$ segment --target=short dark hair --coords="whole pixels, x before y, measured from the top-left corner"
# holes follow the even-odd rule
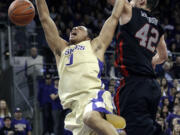
[[[147,8],[151,9],[149,10],[154,10],[158,5],[159,4],[159,0],[147,0]]]
[[[3,120],[6,121],[7,119],[11,120],[11,117],[10,116],[6,116],[6,118],[5,116]]]

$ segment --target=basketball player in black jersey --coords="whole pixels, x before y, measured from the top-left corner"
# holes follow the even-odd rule
[[[159,125],[155,122],[156,112],[160,97],[160,89],[158,84],[155,79],[154,68],[156,64],[160,64],[164,62],[167,58],[167,53],[166,44],[164,40],[164,34],[159,22],[156,18],[151,15],[151,11],[157,6],[159,0],[132,0],[130,3],[126,0],[121,16],[119,20],[120,26],[120,31],[117,36],[116,55],[115,65],[119,70],[123,77],[114,99],[118,114],[122,116],[126,119],[127,125],[126,129],[127,135],[158,135],[162,134]],[[113,0],[108,0],[112,3],[113,3]]]

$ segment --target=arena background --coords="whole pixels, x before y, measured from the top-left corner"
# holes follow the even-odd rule
[[[8,8],[12,0],[1,0],[0,3],[0,73],[0,99],[5,99],[12,115],[16,107],[20,107],[23,111],[23,116],[29,120],[32,125],[32,135],[40,135],[42,131],[42,119],[41,112],[38,100],[38,92],[39,80],[44,79],[44,74],[51,73],[52,77],[56,77],[57,73],[54,56],[49,49],[36,11],[36,15],[33,21],[28,25],[24,27],[19,27],[12,24],[8,19]],[[175,105],[180,106],[180,96],[177,96],[180,90],[180,16],[180,0],[161,0],[159,5],[153,13],[159,18],[165,31],[165,35],[168,51],[169,60],[168,61],[156,67],[156,71],[158,76],[157,80],[158,80],[161,86],[162,94],[162,98],[157,115],[157,121],[163,125],[163,130],[169,135],[173,130],[172,119],[168,120],[173,111]],[[73,26],[84,25],[90,29],[94,36],[96,36],[100,30],[106,18],[110,15],[112,7],[104,0],[46,0],[49,7],[51,17],[55,22],[59,30],[59,34],[65,39],[68,40],[69,34]],[[105,55],[105,64],[102,78],[106,90],[110,90],[113,94],[118,83],[121,76],[117,70],[113,67],[114,59],[114,49],[116,42],[116,38],[114,38]],[[30,51],[32,47],[37,47],[39,59],[34,64],[28,65],[27,62],[31,55]],[[164,103],[164,99],[168,99],[169,103]],[[174,118],[180,118],[180,112],[179,114]],[[27,79],[29,75],[31,75],[31,79]],[[180,125],[177,121],[176,125]]]

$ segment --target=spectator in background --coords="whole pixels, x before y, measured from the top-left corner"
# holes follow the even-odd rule
[[[171,70],[172,66],[172,64],[170,62],[166,61],[163,65],[162,67],[163,71],[163,77],[165,77],[168,82],[172,81],[173,79],[173,74]]]
[[[174,126],[172,135],[180,135],[180,122],[179,122],[175,125]]]
[[[49,90],[50,92],[53,88],[54,90],[54,86],[53,86],[51,74],[47,73],[45,75],[45,80],[40,80],[39,83],[38,100],[42,111],[43,121],[43,133],[41,134],[45,135],[47,133],[51,134],[52,132],[53,134],[53,126],[52,109],[51,102],[52,102],[50,97],[49,94]]]
[[[4,126],[0,131],[0,135],[18,135],[20,134],[15,134],[15,131],[11,124],[11,117],[8,116],[4,118]]]
[[[174,87],[172,87],[169,94],[169,100],[172,104],[174,98],[177,91],[178,90]]]
[[[172,70],[173,68],[175,78],[176,78],[180,79],[180,56],[178,56],[177,55],[176,60],[174,64]]]
[[[30,55],[32,55],[26,59],[25,66],[25,70],[26,68],[25,72],[27,77],[29,90],[29,97],[30,97],[34,96],[34,92],[33,79],[33,75],[35,75],[35,77],[40,76],[42,76],[43,64],[43,57],[39,55],[38,56],[38,51],[36,47],[32,47],[30,51]]]
[[[114,59],[115,61],[114,54],[111,54],[110,56],[109,67],[110,65],[109,70],[109,74],[110,78],[117,79],[116,75],[115,74]]]
[[[8,108],[7,104],[5,100],[0,100],[0,118],[3,118],[7,116],[11,116],[11,114]]]
[[[161,81],[161,91],[163,96],[167,96],[168,94],[168,83],[166,79],[167,78],[162,78]]]
[[[3,128],[4,124],[4,122],[3,118],[0,118],[0,129]]]
[[[116,80],[115,79],[111,79],[109,82],[109,86],[108,91],[111,93],[112,97],[115,95],[115,86]]]
[[[15,132],[16,134],[14,135],[31,135],[31,131],[32,129],[28,121],[22,117],[22,112],[20,108],[16,108],[14,114],[14,119],[12,121],[12,125],[15,130]]]
[[[165,104],[162,108],[161,113],[161,117],[164,119],[168,116],[169,112],[168,108]]]
[[[55,78],[54,81],[54,87],[53,89],[49,89],[49,95],[52,101],[51,104],[52,102],[52,113],[54,125],[54,131],[55,135],[63,135],[64,133],[64,116],[62,114],[63,109],[61,104],[60,101],[58,94],[58,88],[59,78]]]
[[[177,91],[180,91],[180,84],[178,80],[179,79],[174,79],[173,82],[173,87],[175,87]]]

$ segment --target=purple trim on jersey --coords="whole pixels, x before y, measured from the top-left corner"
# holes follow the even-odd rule
[[[97,107],[92,109],[95,111],[101,112],[107,114],[111,114],[113,113],[109,111],[104,108],[101,107],[97,108]]]
[[[101,76],[104,64],[103,62],[98,59],[99,70],[98,77],[99,79]]]
[[[90,101],[95,102],[99,101],[103,102],[103,100],[102,95],[103,95],[105,91],[104,90],[100,90],[98,93],[98,98],[96,99],[94,98]]]
[[[105,91],[104,90],[100,90],[98,93],[98,97],[96,100],[95,98],[91,100],[92,104],[92,109],[96,111],[108,114],[113,113],[107,110],[106,109],[106,108],[101,107],[97,107],[96,104],[96,102],[104,102],[102,97]]]

